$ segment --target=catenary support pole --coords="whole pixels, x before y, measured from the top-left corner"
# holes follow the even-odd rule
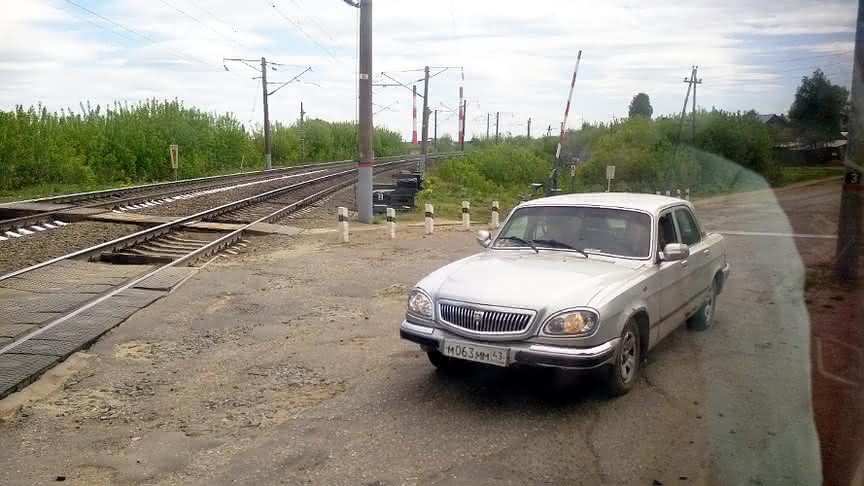
[[[359,153],[356,201],[360,222],[368,224],[373,221],[373,203],[372,199],[373,177],[373,162],[374,158],[373,145],[372,77],[373,68],[372,59],[372,0],[360,0],[359,53],[359,105],[358,109],[359,119]]]
[[[267,83],[267,62],[264,56],[261,60],[262,86],[263,96],[264,135],[265,155],[265,168],[269,170],[272,168],[272,148],[270,128]]]
[[[426,168],[427,142],[428,137],[429,113],[428,103],[429,95],[429,77],[430,70],[429,66],[425,66],[424,71],[424,87],[423,102],[421,139],[420,144],[421,148],[420,167],[421,172],[425,172]]]

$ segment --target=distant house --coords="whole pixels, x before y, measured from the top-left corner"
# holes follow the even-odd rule
[[[764,124],[770,126],[779,125],[783,125],[785,122],[785,117],[781,115],[773,114],[757,114],[758,119]]]

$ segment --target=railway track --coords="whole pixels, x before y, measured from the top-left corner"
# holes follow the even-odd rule
[[[196,271],[189,264],[243,251],[246,236],[260,223],[272,223],[330,196],[356,182],[356,169],[352,168],[328,173],[185,216],[114,239],[0,275],[0,398],[24,386],[44,371],[74,352],[87,346],[137,311],[166,294]],[[417,159],[400,159],[376,164],[376,172],[395,170]],[[229,225],[210,221],[233,221]]]
[[[346,168],[354,164],[352,160],[346,160],[277,168],[263,171],[248,172],[156,183],[120,188],[45,197],[4,203],[0,203],[0,242],[13,238],[17,238],[61,226],[74,220],[69,210],[95,208],[107,208],[122,211],[144,210],[222,192],[246,188],[252,185],[275,182],[293,175]],[[404,156],[378,159],[382,163],[392,160],[402,160]]]

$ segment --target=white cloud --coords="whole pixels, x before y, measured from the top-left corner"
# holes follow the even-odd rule
[[[603,120],[626,114],[628,100],[638,91],[649,92],[657,114],[679,111],[686,86],[681,81],[693,63],[699,64],[704,83],[699,89],[699,105],[781,112],[791,103],[795,79],[822,60],[794,64],[770,62],[814,52],[834,54],[850,47],[856,5],[851,0],[830,3],[783,0],[756,2],[742,0],[679,2],[664,0],[599,2],[556,0],[528,3],[523,0],[474,0],[468,1],[374,0],[374,71],[412,69],[424,66],[464,66],[469,134],[485,134],[486,113],[502,112],[502,123],[514,131],[523,130],[528,117],[533,118],[535,130],[559,124],[577,50],[584,50],[571,119]],[[333,119],[354,119],[356,108],[355,48],[357,11],[338,0],[164,0],[75,1],[157,42],[153,43],[60,0],[2,0],[4,15],[0,23],[0,109],[42,101],[52,108],[78,105],[79,100],[105,102],[153,97],[176,98],[209,111],[233,111],[241,121],[255,123],[261,118],[260,85],[251,79],[256,73],[238,63],[225,73],[221,57],[260,57],[314,68],[302,79],[319,84],[292,84],[271,98],[271,118],[288,123],[298,117],[301,99],[311,116]],[[393,107],[376,115],[376,122],[398,130],[408,139],[411,128],[411,92],[402,88],[376,88],[375,104]],[[431,107],[457,107],[460,77],[455,69],[431,80]],[[456,118],[441,112],[439,133],[456,133]],[[302,67],[267,73],[273,81],[287,80]],[[420,73],[393,74],[407,83]],[[274,2],[287,19],[270,6]]]

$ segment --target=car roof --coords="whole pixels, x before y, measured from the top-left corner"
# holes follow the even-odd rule
[[[617,192],[601,193],[575,193],[534,199],[523,203],[518,207],[547,206],[595,206],[642,210],[656,215],[665,208],[676,205],[686,205],[692,209],[690,202],[679,198],[650,194]]]

